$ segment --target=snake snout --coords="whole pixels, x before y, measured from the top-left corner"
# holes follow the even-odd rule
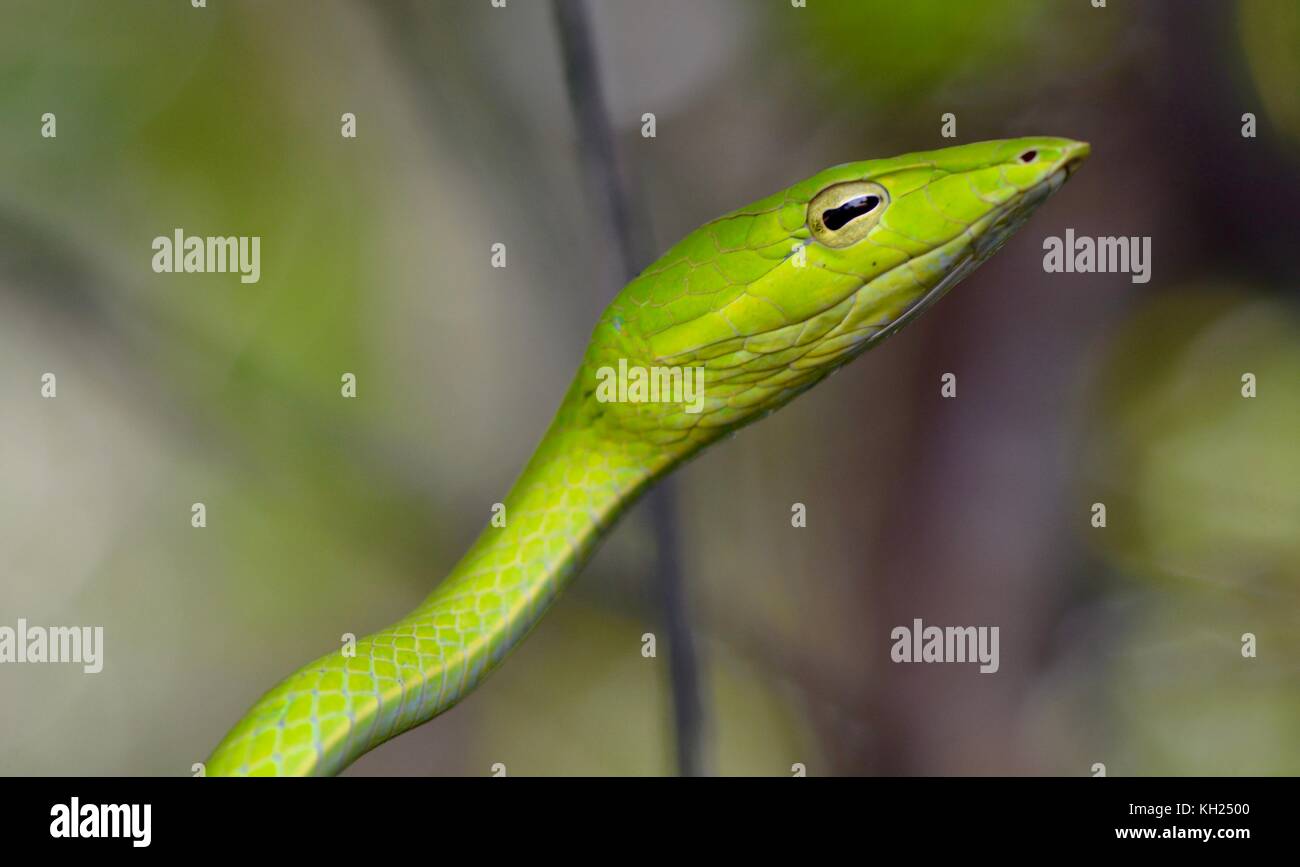
[[[1074,142],[1066,148],[1061,158],[1061,166],[1064,170],[1067,178],[1087,159],[1091,152],[1090,142]]]

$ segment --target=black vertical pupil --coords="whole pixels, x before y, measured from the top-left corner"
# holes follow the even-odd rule
[[[849,200],[837,207],[823,212],[822,219],[825,227],[833,231],[838,230],[855,218],[871,211],[879,204],[880,198],[875,195],[862,195]]]

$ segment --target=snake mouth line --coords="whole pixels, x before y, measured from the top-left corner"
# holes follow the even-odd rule
[[[1061,159],[1059,165],[1035,184],[1022,190],[967,226],[965,232],[923,253],[908,258],[861,282],[848,296],[856,296],[873,282],[899,269],[912,266],[920,259],[942,254],[942,250],[963,234],[969,234],[970,243],[954,260],[951,271],[894,320],[881,325],[879,330],[862,340],[863,348],[896,331],[899,327],[932,304],[997,250],[1019,227],[1036,207],[1057,191],[1090,154],[1090,144],[1078,141]],[[652,356],[654,364],[688,364],[698,359],[700,353],[742,337],[734,334],[667,355]],[[743,337],[749,339],[771,334],[798,323],[786,322]],[[799,247],[808,247],[818,242],[812,237],[800,241]],[[836,305],[838,300],[808,317],[821,315]],[[982,227],[977,235],[972,230],[977,226]],[[783,261],[795,255],[792,250]],[[1017,213],[1024,215],[1019,220],[1014,218]]]
[[[1087,156],[1088,148],[1086,143],[1081,150],[1067,158],[1061,166],[1043,179],[984,216],[967,228],[969,232],[977,226],[981,229],[955,259],[948,273],[899,316],[863,341],[863,350],[893,334],[937,301],[972,272],[1010,238],[1035,209],[1063,186],[1065,182]],[[943,254],[943,247],[937,247],[919,256],[907,259],[889,271],[908,266],[919,259]],[[861,291],[870,283],[864,283],[857,291]]]
[[[951,269],[936,285],[928,289],[907,309],[892,321],[881,325],[878,330],[864,337],[858,352],[891,335],[934,303],[990,256],[1007,240],[1038,206],[1063,186],[1069,176],[1087,155],[1086,146],[1080,155],[1073,154],[1059,167],[1036,184],[1023,190],[966,227],[970,241],[954,259]],[[943,255],[946,247],[963,235],[959,234],[947,242],[903,261],[859,284],[850,297],[855,296],[876,280],[932,256]],[[689,364],[698,353],[735,339],[732,335],[671,356],[654,358],[656,364]],[[787,323],[745,337],[753,338],[776,332],[791,325]],[[836,334],[834,329],[827,336]]]
[[[1066,156],[1060,166],[1034,185],[1030,186],[967,226],[966,233],[970,234],[971,242],[957,259],[952,268],[936,285],[924,293],[918,301],[881,332],[892,333],[894,326],[930,305],[996,250],[1035,209],[1059,190],[1090,153],[1090,145],[1080,142],[1080,147]],[[921,259],[940,254],[947,243],[906,260],[862,283],[855,292],[859,292],[873,281],[900,268],[906,267]],[[1009,219],[1015,222],[1009,231],[998,231]],[[1022,220],[1014,221],[1016,214],[1023,215]]]
[[[1065,159],[1061,167],[1064,171],[1067,178],[1075,172],[1091,154],[1091,147],[1089,142],[1077,142]]]

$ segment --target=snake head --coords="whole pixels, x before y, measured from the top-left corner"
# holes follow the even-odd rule
[[[619,293],[597,328],[575,387],[612,426],[657,443],[710,439],[772,411],[907,323],[998,250],[1040,204],[1058,189],[1089,154],[1088,144],[1061,138],[1035,137],[986,142],[837,166],[702,226],[668,251]],[[602,373],[641,368],[702,376],[700,393],[638,401],[601,399]]]

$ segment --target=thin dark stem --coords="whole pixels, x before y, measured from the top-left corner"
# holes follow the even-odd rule
[[[699,776],[705,773],[705,758],[703,752],[703,731],[704,715],[697,650],[690,622],[683,578],[679,560],[678,521],[675,485],[667,478],[648,494],[648,498],[656,544],[656,582],[668,644],[669,673],[672,693],[678,773],[682,776]]]
[[[560,39],[568,96],[577,126],[581,167],[590,195],[603,201],[598,204],[605,209],[606,223],[618,253],[624,280],[630,280],[648,262],[648,245],[643,238],[638,245],[631,229],[631,210],[632,196],[619,167],[613,132],[607,112],[594,43],[591,35],[589,14],[584,0],[552,0]]]
[[[586,0],[552,0],[561,45],[568,95],[578,129],[581,165],[589,191],[604,211],[612,242],[618,252],[623,281],[631,280],[650,259],[647,233],[632,232],[632,214],[640,212],[619,168],[613,131],[606,110]],[[648,496],[656,543],[657,556],[655,582],[667,639],[678,774],[695,777],[705,772],[702,745],[703,711],[697,653],[689,618],[678,553],[678,520],[674,488],[670,479],[662,481]]]

